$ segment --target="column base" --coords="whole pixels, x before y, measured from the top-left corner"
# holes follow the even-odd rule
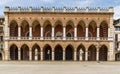
[[[85,38],[85,40],[88,40],[88,38]]]

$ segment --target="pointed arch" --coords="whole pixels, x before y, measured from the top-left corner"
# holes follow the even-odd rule
[[[100,37],[108,37],[108,25],[106,21],[102,21],[100,24]]]
[[[63,49],[61,45],[56,45],[54,50],[54,54],[55,56],[54,55],[55,60],[63,60]]]
[[[10,46],[10,60],[18,60],[18,47],[14,44]]]
[[[58,20],[58,21],[55,22],[55,37],[58,37],[56,38],[60,37],[60,39],[63,35],[63,26],[62,22]]]
[[[32,36],[35,37],[40,37],[41,31],[41,27],[39,21],[35,20],[34,20],[32,24]]]
[[[86,26],[84,21],[81,20],[81,22],[80,20],[77,26],[77,37],[85,37],[86,30],[85,27]]]
[[[52,60],[52,49],[50,45],[46,44],[44,47],[43,52],[43,59],[46,60]]]
[[[69,20],[66,24],[66,37],[74,37],[74,25],[73,21]]]
[[[91,21],[89,24],[88,29],[88,36],[91,37],[97,37],[97,25],[95,21]]]
[[[21,24],[21,36],[24,37],[29,37],[29,23],[25,20],[23,20]]]
[[[81,61],[85,61],[85,48],[83,44],[80,44],[77,48],[77,60]]]
[[[18,35],[18,23],[14,20],[13,19],[10,23],[10,36],[13,37],[17,37]]]
[[[32,60],[40,60],[40,54],[41,56],[40,52],[41,52],[40,48],[38,44],[34,44],[32,48]]]
[[[21,60],[29,60],[29,50],[30,52],[28,45],[27,44],[23,44],[21,47]]]
[[[74,60],[74,56],[73,58],[74,54],[74,49],[72,45],[68,45],[65,50],[65,59],[69,61],[70,61]]]
[[[108,49],[106,45],[102,45],[99,50],[99,61],[107,61]]]
[[[88,49],[88,61],[96,61],[96,50],[97,52],[95,45],[91,45]]]
[[[52,26],[49,20],[46,20],[44,23],[44,30],[43,28],[44,32],[44,37],[51,37],[52,33]]]

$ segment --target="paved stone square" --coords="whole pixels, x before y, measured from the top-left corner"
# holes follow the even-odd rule
[[[118,62],[99,62],[101,63],[93,62],[0,62],[0,74],[120,74],[120,63]]]

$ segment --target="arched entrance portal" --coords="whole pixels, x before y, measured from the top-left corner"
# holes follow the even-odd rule
[[[99,52],[99,61],[107,61],[107,54],[108,50],[106,46],[103,45],[100,49]]]
[[[44,60],[51,60],[52,58],[52,50],[50,46],[48,45],[47,44],[44,48],[44,52],[43,50],[44,54]]]
[[[59,45],[55,47],[55,60],[63,60],[63,50],[61,46]]]
[[[32,60],[40,60],[40,48],[36,43],[32,48]]]
[[[91,45],[88,50],[88,61],[96,61],[96,47],[93,45]]]
[[[10,48],[10,60],[18,60],[18,49],[16,45],[12,45]]]
[[[73,47],[69,45],[69,46],[66,47],[65,54],[66,57],[64,58],[67,60],[73,60],[74,58],[73,59],[74,52]]]
[[[85,61],[85,47],[82,45],[80,45],[77,49],[77,60],[80,61]]]
[[[29,48],[25,43],[21,48],[21,60],[29,60]]]

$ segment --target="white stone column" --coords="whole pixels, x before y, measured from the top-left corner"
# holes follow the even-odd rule
[[[100,40],[100,30],[98,26],[97,29],[97,40]]]
[[[65,50],[63,50],[63,61],[65,61]]]
[[[88,51],[85,51],[85,61],[88,61]]]
[[[108,40],[111,40],[110,35],[110,28],[108,28]]]
[[[8,38],[9,36],[8,40],[10,37],[10,26],[8,26]]]
[[[54,40],[54,27],[52,27],[52,40]]]
[[[10,59],[10,54],[8,50],[5,50],[5,61],[11,60]]]
[[[41,38],[39,39],[43,40],[43,26],[41,26]]]
[[[52,51],[52,61],[54,61],[54,51]]]
[[[74,61],[76,61],[76,51],[74,51]]]
[[[30,26],[29,29],[29,38],[31,41],[32,37],[32,26]]]
[[[32,58],[32,50],[30,48],[29,53],[29,59],[31,62]]]
[[[88,27],[86,27],[86,38],[84,39],[88,40]]]
[[[4,25],[5,23],[4,28],[4,40],[8,40],[9,34],[10,34],[9,31],[9,27],[8,29],[9,25],[8,18],[8,14],[5,14],[5,21]]]
[[[43,48],[41,48],[41,52],[40,57],[41,55],[41,61],[43,61]]]
[[[64,25],[63,30],[63,40],[66,40],[66,27]]]
[[[96,56],[96,60],[99,61],[99,51],[97,51]]]
[[[77,27],[75,27],[74,30],[74,40],[77,40]]]
[[[21,52],[19,47],[18,54],[18,59],[20,62],[21,58]]]
[[[36,62],[38,59],[38,49],[35,49],[35,56],[34,57]]]
[[[21,28],[22,27],[18,26],[18,39],[21,39]]]
[[[8,61],[10,59],[10,55],[8,47],[8,41],[6,41],[5,40],[4,45],[5,56],[5,60]]]

